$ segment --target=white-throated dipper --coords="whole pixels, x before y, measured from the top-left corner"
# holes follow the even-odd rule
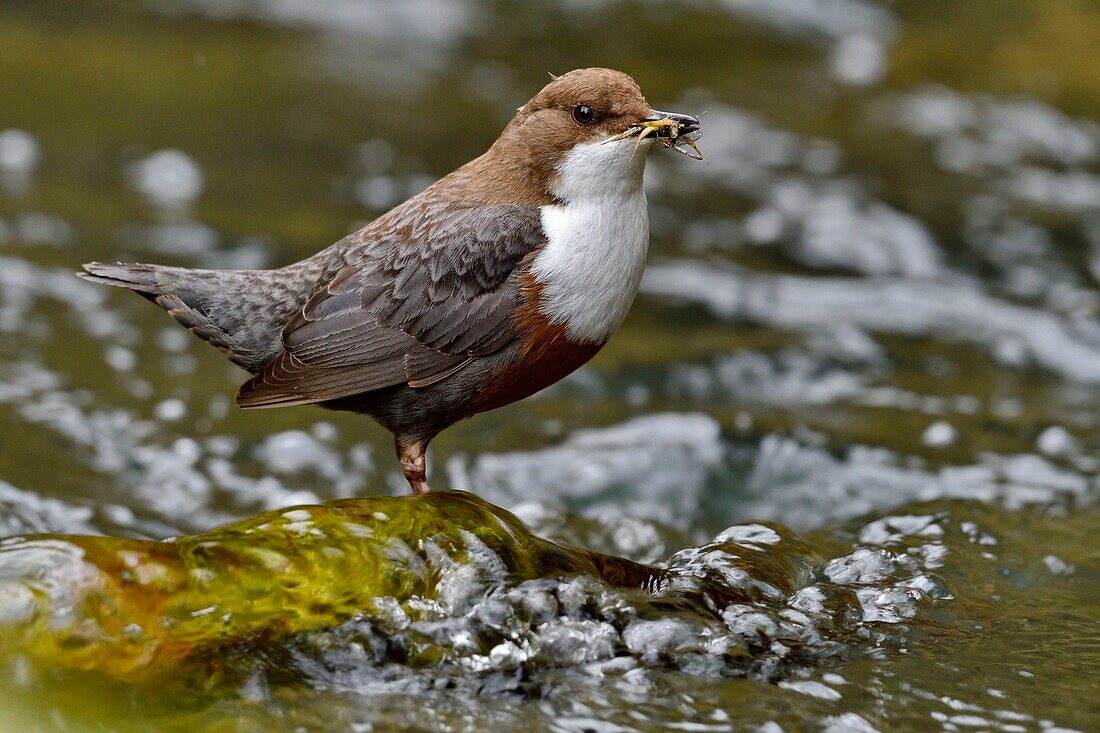
[[[520,109],[488,151],[330,247],[301,262],[276,270],[216,271],[141,264],[87,264],[80,275],[89,281],[132,289],[164,308],[171,316],[255,376],[240,388],[236,402],[245,409],[310,404],[368,414],[393,433],[404,473],[415,494],[429,491],[424,455],[429,441],[457,420],[520,400],[562,379],[596,354],[624,319],[634,299],[644,267],[649,237],[647,204],[642,184],[646,155],[656,139],[678,149],[681,142],[691,147],[700,125],[695,117],[653,111],[630,75],[594,67],[557,76]]]

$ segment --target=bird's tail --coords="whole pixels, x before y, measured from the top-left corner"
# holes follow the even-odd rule
[[[308,293],[307,284],[302,281],[303,274],[291,268],[278,270],[226,271],[192,269],[144,264],[122,264],[88,263],[78,276],[91,282],[133,290],[162,307],[177,321],[198,336],[220,350],[232,361],[250,372],[256,373],[279,352],[282,326],[301,305]]]

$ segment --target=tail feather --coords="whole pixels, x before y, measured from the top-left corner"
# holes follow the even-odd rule
[[[88,263],[78,276],[91,282],[130,289],[155,302],[179,323],[221,351],[232,361],[252,373],[258,373],[281,349],[281,328],[293,312],[299,308],[309,293],[308,272],[298,272],[290,268],[266,271],[223,271],[191,269],[144,264],[122,264]]]
[[[159,293],[160,289],[156,279],[156,266],[140,264],[124,264],[120,263],[112,264],[94,262],[83,265],[84,272],[76,273],[78,277],[91,282],[110,286],[127,288],[141,293],[154,294]]]

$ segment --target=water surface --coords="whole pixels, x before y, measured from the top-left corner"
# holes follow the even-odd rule
[[[1090,730],[1097,727],[1100,442],[1100,13],[1084,2],[713,2],[487,3],[423,0],[394,8],[347,2],[7,2],[0,12],[0,470],[0,533],[95,533],[150,540],[199,533],[262,511],[405,491],[385,432],[361,418],[309,409],[244,413],[230,407],[241,373],[139,298],[76,281],[72,269],[91,258],[213,267],[277,266],[315,252],[480,152],[550,72],[599,63],[632,72],[656,107],[704,114],[707,165],[654,153],[647,174],[654,244],[643,291],[622,331],[588,367],[538,397],[456,426],[433,443],[433,483],[471,491],[511,511],[538,535],[655,565],[685,564],[722,534],[775,521],[793,533],[748,565],[742,582],[774,577],[774,564],[815,557],[779,596],[673,612],[585,573],[503,577],[466,587],[469,602],[432,611],[440,654],[427,668],[368,651],[402,645],[408,630],[365,617],[287,641],[258,673],[165,700],[139,685],[94,674],[10,674],[9,717],[25,729],[291,729],[428,727],[587,730]],[[791,642],[798,593],[822,583],[848,587],[853,616],[801,624],[822,638]],[[537,627],[495,622],[493,614],[551,598],[557,606]],[[677,623],[629,632],[633,621]]]

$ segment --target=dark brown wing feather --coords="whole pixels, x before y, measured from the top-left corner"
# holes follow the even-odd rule
[[[334,274],[313,293],[304,306],[285,326],[282,336],[283,351],[239,391],[237,402],[243,407],[281,406],[326,401],[400,384],[426,386],[449,376],[471,359],[493,353],[517,337],[511,315],[519,303],[519,264],[545,242],[537,206],[471,206],[449,201],[412,201],[365,230],[363,243],[345,250]]]

